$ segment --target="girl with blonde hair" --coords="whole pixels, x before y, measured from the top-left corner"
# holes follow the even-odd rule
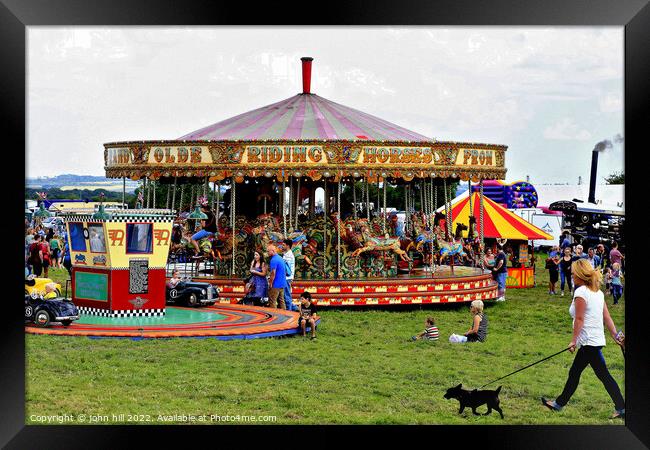
[[[604,326],[606,326],[615,342],[623,348],[624,340],[622,333],[618,334],[614,323],[608,311],[603,292],[599,290],[602,277],[600,271],[593,268],[589,261],[585,259],[581,259],[573,263],[572,270],[575,286],[574,296],[569,312],[573,320],[573,335],[568,347],[572,354],[578,346],[578,351],[572,365],[563,391],[553,402],[542,397],[542,404],[552,410],[559,411],[566,405],[578,386],[581,373],[590,364],[596,375],[600,379],[615,405],[615,412],[611,418],[625,418],[625,403],[619,387],[609,372],[602,353],[602,347],[606,345]]]

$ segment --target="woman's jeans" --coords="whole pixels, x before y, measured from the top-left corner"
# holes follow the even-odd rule
[[[625,409],[625,403],[619,387],[607,369],[605,361],[601,351],[602,347],[590,346],[582,346],[578,350],[572,365],[563,391],[555,401],[557,405],[561,407],[565,406],[575,391],[578,385],[582,371],[590,364],[597,376],[604,386],[615,405],[615,409],[619,411]]]
[[[572,285],[571,272],[569,271],[560,271],[560,275],[561,285],[560,287],[563,292],[564,290],[565,284],[565,280],[568,286],[570,293],[572,290]]]

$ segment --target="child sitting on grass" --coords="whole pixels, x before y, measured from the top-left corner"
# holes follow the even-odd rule
[[[309,325],[311,329],[311,339],[316,339],[316,322],[319,318],[316,314],[316,307],[312,301],[310,292],[306,291],[300,295],[299,322],[302,332],[302,336],[306,337],[306,326]]]
[[[433,317],[429,316],[425,321],[425,330],[421,333],[417,335],[412,337],[413,341],[421,339],[434,341],[439,339],[439,330],[435,325],[435,321]]]

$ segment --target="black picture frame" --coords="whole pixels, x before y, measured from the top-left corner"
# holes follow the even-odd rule
[[[6,127],[3,152],[5,186],[20,186],[24,181],[25,166],[20,149],[26,149],[25,131],[26,93],[26,27],[40,25],[259,25],[272,23],[290,25],[501,25],[625,26],[625,160],[628,179],[626,186],[628,235],[632,240],[647,236],[647,230],[641,230],[647,166],[647,152],[644,133],[650,122],[650,77],[647,65],[650,60],[650,7],[647,0],[559,0],[529,1],[507,0],[477,1],[470,0],[424,1],[349,1],[341,4],[305,2],[268,2],[264,4],[238,2],[220,3],[198,0],[181,2],[172,0],[0,0],[0,58],[3,68],[0,72],[0,118]],[[514,426],[454,427],[448,426],[414,427],[298,427],[276,426],[258,428],[177,426],[25,426],[25,356],[24,331],[19,302],[18,284],[23,277],[19,263],[23,250],[20,235],[6,241],[9,254],[2,259],[10,274],[4,300],[7,320],[0,329],[1,337],[0,377],[2,381],[0,417],[0,444],[9,448],[128,448],[145,445],[151,447],[171,442],[172,435],[191,445],[207,442],[222,443],[225,436],[262,445],[273,441],[291,445],[308,445],[307,438],[321,443],[352,431],[360,437],[364,446],[391,436],[417,444],[514,448],[618,448],[633,449],[650,447],[650,430],[648,416],[649,382],[647,334],[644,330],[646,293],[641,282],[644,245],[627,245],[626,322],[627,351],[625,389],[627,416],[625,426]],[[6,197],[5,219],[0,224],[0,233],[8,236],[20,233],[21,196]]]

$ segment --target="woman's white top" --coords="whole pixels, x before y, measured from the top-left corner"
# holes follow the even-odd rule
[[[584,323],[576,342],[577,346],[605,346],[606,342],[604,332],[604,320],[603,316],[604,304],[604,296],[603,292],[599,290],[595,292],[585,286],[581,286],[575,290],[573,300],[569,309],[570,316],[575,320],[575,298],[580,297],[584,299],[586,306],[584,317]]]

